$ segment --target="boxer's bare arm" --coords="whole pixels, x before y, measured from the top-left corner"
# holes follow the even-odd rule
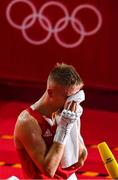
[[[18,118],[15,128],[14,135],[16,139],[19,139],[22,144],[23,145],[30,156],[35,163],[38,168],[43,172],[49,176],[53,177],[58,167],[62,157],[64,150],[64,145],[54,142],[52,145],[52,146],[48,152],[47,153],[47,148],[45,143],[41,135],[41,130],[38,123],[33,117],[29,115],[27,111],[25,111],[21,113],[21,114]]]

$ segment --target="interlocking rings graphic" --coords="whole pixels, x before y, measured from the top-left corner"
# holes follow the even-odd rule
[[[8,5],[6,11],[6,15],[7,19],[11,26],[17,29],[21,30],[23,36],[25,40],[34,45],[41,45],[45,43],[50,39],[53,34],[57,43],[63,47],[68,48],[73,48],[79,46],[82,42],[84,40],[85,36],[89,36],[95,34],[100,28],[102,24],[102,18],[101,14],[97,8],[92,5],[88,4],[82,4],[77,6],[70,15],[66,7],[61,3],[57,1],[51,1],[47,2],[41,6],[38,12],[37,11],[34,5],[31,1],[27,0],[12,0]],[[81,21],[76,17],[78,12],[84,9],[88,9],[93,11],[97,17],[97,21],[98,21],[96,26],[93,30],[89,31],[85,31],[85,29]],[[12,20],[11,15],[11,11],[13,6],[18,3],[24,3],[30,7],[32,12],[32,14],[29,14],[23,21],[21,25],[17,24]],[[40,40],[37,40],[37,41],[30,38],[26,31],[28,29],[32,27],[36,21],[37,19],[41,26],[47,33],[46,37]],[[63,31],[68,25],[70,22],[71,24],[73,29],[78,35],[79,33],[79,37],[76,42],[72,43],[67,43],[61,40],[59,36],[59,32]],[[61,9],[61,11],[63,11],[64,15],[65,16],[61,18],[54,24],[56,25],[52,25],[51,21],[44,15],[44,11],[50,6],[55,6]]]

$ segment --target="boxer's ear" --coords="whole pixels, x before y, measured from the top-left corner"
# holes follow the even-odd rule
[[[53,97],[53,90],[52,89],[48,89],[48,95],[49,97]]]

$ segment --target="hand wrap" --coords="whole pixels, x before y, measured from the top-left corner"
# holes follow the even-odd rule
[[[54,141],[59,143],[62,144],[66,144],[66,142],[68,135],[70,132],[72,128],[74,123],[78,118],[79,117],[81,116],[82,112],[82,108],[79,104],[80,107],[77,112],[73,112],[69,110],[64,109],[62,112],[61,116],[60,117],[59,124],[58,124],[54,138]]]

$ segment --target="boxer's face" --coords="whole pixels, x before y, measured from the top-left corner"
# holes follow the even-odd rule
[[[68,97],[76,93],[82,88],[82,84],[80,85],[74,85],[70,87],[66,87],[59,85],[55,85],[55,86],[52,91],[53,92],[52,95],[53,93],[52,100],[53,106],[55,106],[55,110],[62,109],[63,109],[65,103]]]

